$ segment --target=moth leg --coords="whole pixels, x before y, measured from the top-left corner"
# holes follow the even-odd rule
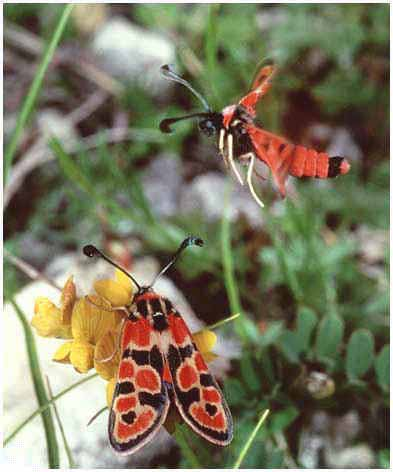
[[[126,306],[112,307],[109,309],[100,305],[97,304],[90,299],[88,295],[86,298],[87,298],[88,303],[104,311],[112,312],[117,311],[124,311],[128,317],[129,314],[129,311]]]
[[[227,169],[229,168],[229,164],[226,151],[225,148],[225,134],[226,132],[224,128],[221,128],[220,132],[218,145],[219,151],[220,156],[222,157],[225,165]]]
[[[250,159],[250,163],[247,172],[247,182],[251,193],[254,199],[258,205],[262,208],[265,206],[256,193],[252,182],[252,177],[254,169],[255,160],[255,156],[253,154]]]
[[[239,155],[239,160],[242,165],[249,165],[251,160],[254,156],[255,159],[255,155],[253,152],[249,152],[240,156]],[[256,176],[262,180],[268,180],[254,168],[254,172]]]
[[[117,342],[117,346],[114,350],[112,354],[106,358],[102,359],[98,359],[94,357],[94,361],[98,363],[105,363],[111,361],[115,356],[120,349],[121,339],[122,334],[123,330],[124,323],[126,319],[124,317],[121,321],[121,325],[118,333]]]
[[[241,185],[245,185],[244,184],[243,180],[234,162],[233,157],[233,135],[229,133],[227,138],[228,148],[228,160],[233,171],[238,180]]]

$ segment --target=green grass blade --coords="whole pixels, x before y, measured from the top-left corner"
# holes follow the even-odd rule
[[[209,330],[213,330],[229,322],[234,320],[240,316],[242,314],[240,313],[235,313],[235,314],[216,322],[216,323],[210,325],[205,328],[205,329]]]
[[[201,465],[196,455],[190,446],[186,438],[183,430],[181,425],[176,424],[176,428],[174,436],[182,451],[193,468],[197,469],[201,469]]]
[[[38,403],[41,407],[49,402],[45,388],[42,376],[33,333],[25,316],[13,298],[9,299],[23,327],[24,332],[29,363],[30,370],[32,377],[34,388]],[[45,431],[48,454],[48,464],[49,468],[59,468],[59,452],[54,423],[50,410],[46,411],[42,411],[41,414]]]
[[[17,119],[16,126],[10,141],[5,151],[4,160],[5,165],[4,172],[4,181],[6,182],[19,141],[24,127],[34,108],[35,103],[42,86],[43,80],[49,64],[52,59],[61,37],[73,7],[72,3],[67,5],[65,5],[56,28],[41,61],[36,74],[25,99]]]
[[[216,78],[217,52],[217,25],[216,18],[221,4],[209,4],[207,27],[206,31],[205,42],[205,54],[207,66],[209,82],[214,100],[216,106],[218,101],[217,82]]]
[[[256,436],[259,430],[266,419],[269,413],[269,409],[266,409],[252,432],[249,437],[242,449],[236,461],[233,466],[234,469],[239,469],[241,464],[242,463]]]
[[[53,408],[54,412],[63,441],[70,468],[76,468],[76,465],[73,459],[73,457],[65,435],[65,433],[61,419],[57,409],[56,403],[54,401],[53,406]],[[53,400],[53,395],[48,376],[46,376],[46,380],[48,392],[49,394],[50,400]]]
[[[49,408],[51,404],[52,404],[61,397],[70,391],[89,380],[98,376],[98,374],[92,374],[91,376],[84,378],[77,382],[71,385],[56,395],[50,400],[32,413],[32,414],[19,424],[11,434],[4,439],[3,446],[4,446],[8,443],[35,417]]]
[[[221,243],[222,261],[224,273],[224,281],[229,301],[231,312],[236,313],[243,314],[240,299],[238,287],[235,280],[235,276],[233,264],[232,251],[231,244],[230,223],[228,212],[229,210],[229,205],[230,187],[229,187],[225,197],[224,206],[224,210],[221,227]],[[247,340],[247,335],[243,325],[244,316],[240,316],[235,324],[235,328],[242,339],[245,343]]]

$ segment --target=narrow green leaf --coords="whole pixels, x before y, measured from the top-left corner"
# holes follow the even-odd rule
[[[319,325],[316,340],[316,352],[318,359],[323,360],[327,358],[334,359],[338,352],[344,333],[344,322],[339,316],[331,314],[323,318]]]
[[[310,309],[306,307],[302,307],[299,311],[297,317],[297,326],[296,330],[298,338],[300,351],[304,352],[308,351],[310,345],[311,339],[315,326],[317,325],[318,319],[315,313]]]
[[[216,329],[229,322],[234,320],[240,316],[242,314],[238,313],[235,313],[237,314],[232,315],[217,322],[213,324],[206,327],[206,329],[211,330]]]
[[[30,370],[33,382],[34,388],[38,403],[41,407],[49,402],[49,400],[47,396],[41,372],[34,336],[30,326],[25,316],[13,298],[9,299],[22,325],[24,332]],[[60,465],[59,452],[55,428],[51,412],[49,411],[42,411],[41,415],[45,431],[48,454],[48,464],[49,468],[59,468]]]
[[[4,157],[5,168],[4,169],[4,181],[7,181],[9,172],[11,168],[12,162],[20,140],[25,124],[33,112],[34,106],[41,88],[45,74],[54,54],[62,35],[73,7],[72,3],[65,5],[56,28],[49,42],[46,50],[43,55],[43,57],[36,74],[24,101],[17,119],[16,126],[10,141],[6,149]]]
[[[253,364],[253,359],[250,354],[244,352],[240,362],[240,368],[243,380],[250,390],[254,392],[259,392],[261,387],[260,379]]]
[[[258,422],[256,426],[250,435],[244,446],[240,452],[240,453],[232,468],[235,469],[239,469],[241,464],[242,463],[256,436],[259,430],[269,414],[269,409],[268,409],[266,410],[265,410]]]
[[[184,427],[177,422],[175,431],[174,436],[184,455],[192,468],[200,469],[201,465],[199,461],[197,456],[189,444],[186,438],[187,434],[183,428]]]
[[[376,373],[377,381],[380,386],[385,392],[389,392],[390,378],[390,345],[385,345],[381,350],[375,360],[375,369]]]
[[[388,449],[383,449],[378,452],[378,466],[385,469],[390,469],[390,450]]]
[[[55,402],[52,403],[54,412],[60,431],[68,460],[70,469],[71,468],[76,468],[76,465],[73,458],[72,453],[67,440],[62,422],[60,416],[58,412],[57,407]],[[46,380],[48,392],[49,394],[50,400],[53,400],[53,395],[48,376],[46,376]]]
[[[299,414],[299,411],[295,407],[291,406],[283,410],[277,412],[272,415],[269,426],[269,430],[272,434],[280,432],[286,429],[296,418]]]
[[[299,358],[300,348],[299,339],[296,333],[287,329],[285,329],[282,334],[279,340],[278,344],[280,349],[285,356],[290,362],[295,363],[299,363]]]
[[[354,380],[363,376],[368,370],[374,362],[374,338],[371,332],[365,329],[358,329],[352,333],[348,343],[345,362],[346,373],[349,380]]]
[[[270,345],[275,343],[279,339],[283,332],[283,324],[282,320],[277,322],[269,322],[267,329],[263,333],[259,335],[258,345],[262,347],[266,347]]]

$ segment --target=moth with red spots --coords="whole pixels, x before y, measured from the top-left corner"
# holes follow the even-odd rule
[[[348,161],[343,157],[337,156],[330,157],[325,153],[292,144],[285,139],[275,135],[261,128],[256,122],[256,106],[258,102],[270,89],[272,79],[276,70],[274,64],[264,64],[256,75],[249,92],[236,104],[225,107],[221,112],[212,111],[206,100],[184,79],[179,76],[167,65],[161,67],[161,71],[166,78],[186,86],[202,103],[207,111],[174,118],[168,118],[161,121],[160,126],[161,132],[170,133],[172,124],[181,120],[192,118],[199,118],[199,129],[208,136],[216,135],[219,152],[227,167],[230,167],[241,185],[245,184],[242,176],[236,166],[235,161],[248,166],[246,179],[251,193],[258,204],[263,207],[262,203],[255,191],[252,180],[256,158],[268,166],[283,198],[286,194],[285,183],[288,175],[299,177],[331,178],[348,172],[350,168]]]
[[[191,245],[203,246],[203,240],[190,236],[184,240],[172,259],[155,278],[150,286],[140,286],[134,278],[92,245],[84,246],[84,255],[101,257],[130,277],[137,289],[128,307],[119,307],[126,310],[127,317],[122,326],[120,340],[121,358],[110,412],[108,429],[110,444],[119,454],[132,454],[152,439],[164,422],[171,404],[176,406],[184,421],[198,434],[212,443],[223,446],[232,442],[233,430],[231,414],[221,391],[194,342],[191,334],[180,314],[168,299],[157,294],[152,288],[156,279],[173,265],[183,250]]]

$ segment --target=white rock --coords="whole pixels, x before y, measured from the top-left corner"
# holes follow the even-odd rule
[[[227,191],[228,183],[227,177],[223,174],[216,172],[211,172],[196,177],[189,185],[182,190],[180,205],[180,212],[184,214],[189,214],[196,211],[200,211],[208,220],[212,221],[219,220],[223,214],[223,207]],[[242,213],[246,216],[250,224],[255,227],[262,227],[263,217],[260,207],[256,204],[247,188],[234,183],[231,198],[229,213],[230,221],[235,221]]]
[[[141,28],[121,17],[114,17],[109,20],[95,33],[91,46],[103,66],[113,75],[124,81],[135,81],[146,90],[156,94],[170,87],[170,82],[160,77],[159,66],[175,62],[175,49],[173,44],[162,35]]]

